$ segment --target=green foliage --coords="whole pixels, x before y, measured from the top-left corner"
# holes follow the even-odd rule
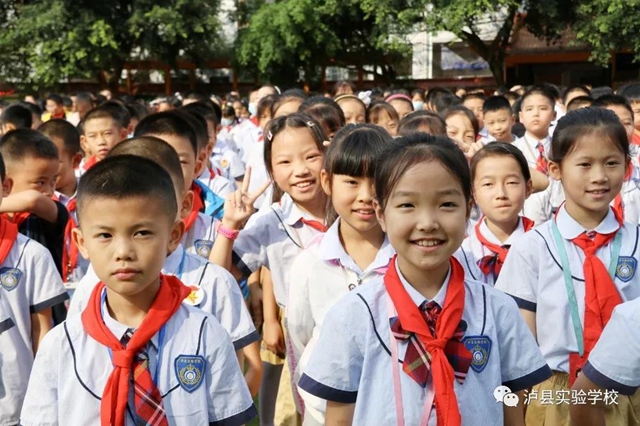
[[[218,41],[219,23],[217,19],[218,0],[40,0],[20,2],[15,1],[5,10],[0,10],[4,17],[0,21],[0,52],[12,60],[0,67],[0,75],[5,78],[15,79],[41,87],[53,86],[59,82],[73,77],[90,78],[97,77],[104,83],[116,84],[125,61],[136,59],[157,59],[173,64],[178,58],[209,59]]]

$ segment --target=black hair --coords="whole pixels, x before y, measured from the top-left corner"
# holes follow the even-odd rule
[[[354,92],[355,94],[355,86],[351,82],[342,80],[344,81],[340,81],[336,82],[333,88],[332,93],[333,96],[336,96],[337,92],[341,90],[342,89],[349,88],[353,94]]]
[[[271,112],[272,117],[274,117],[278,109],[283,106],[283,105],[292,101],[299,101],[301,105],[305,101],[306,97],[303,91],[299,90],[287,90],[279,96],[277,98],[272,105]]]
[[[471,199],[471,183],[469,166],[466,158],[463,153],[451,139],[441,136],[435,136],[424,133],[418,133],[397,138],[388,143],[376,162],[375,169],[375,188],[376,198],[382,210],[384,210],[391,193],[406,171],[414,166],[424,162],[437,161],[457,180],[461,187],[464,197],[468,203]]]
[[[630,102],[624,97],[619,95],[611,94],[601,96],[594,100],[591,106],[605,108],[609,106],[617,106],[622,107],[628,110],[633,118],[634,114]]]
[[[151,136],[144,136],[142,137],[135,137],[124,141],[117,145],[108,153],[107,158],[124,155],[134,155],[149,159],[155,162],[165,169],[170,175],[173,181],[178,194],[182,194],[185,186],[184,177],[179,157],[174,148],[162,139]]]
[[[551,108],[554,108],[556,102],[554,96],[548,91],[546,87],[540,86],[533,86],[525,92],[522,96],[520,100],[520,105],[522,105],[528,97],[535,95],[539,95],[545,97],[549,101]]]
[[[18,105],[20,105],[30,110],[30,111],[32,115],[32,124],[33,122],[33,116],[35,116],[40,117],[42,114],[42,110],[38,105],[30,103],[31,102],[19,102]]]
[[[541,83],[536,86],[546,91],[553,99],[553,104],[555,104],[556,100],[561,99],[560,92],[558,88],[558,87],[552,84],[548,83]]]
[[[207,100],[207,96],[200,92],[192,91],[188,91],[183,97],[183,102],[186,100],[193,100],[197,102],[203,102]]]
[[[192,123],[184,111],[175,110],[157,113],[147,116],[141,121],[136,128],[134,135],[136,137],[153,135],[157,136],[168,135],[173,135],[188,139],[193,150],[194,156],[196,159],[199,153],[197,135]]]
[[[554,131],[549,152],[549,159],[559,165],[563,160],[573,149],[577,141],[585,135],[596,133],[605,136],[619,148],[627,158],[629,154],[629,143],[626,131],[615,113],[607,109],[596,107],[588,107],[575,110],[568,113],[559,120]]]
[[[567,106],[567,100],[569,95],[574,92],[582,92],[586,94],[586,96],[590,96],[591,92],[590,91],[586,86],[582,85],[574,85],[569,87],[565,90],[563,94],[562,99],[564,105]],[[580,95],[583,96],[585,95]]]
[[[125,106],[120,104],[118,101],[108,101],[99,106],[92,109],[86,114],[82,121],[83,128],[86,127],[87,122],[93,119],[100,119],[105,118],[113,120],[117,127],[126,129],[130,122],[131,116]]]
[[[630,103],[640,102],[640,83],[632,83],[625,85],[618,90],[618,94],[625,97]]]
[[[257,114],[258,118],[264,115],[267,111],[271,114],[272,107],[278,95],[271,94],[261,98],[257,105]]]
[[[614,92],[612,88],[608,86],[600,86],[592,88],[592,89],[590,94],[592,98],[597,99],[602,96],[614,94]]]
[[[10,131],[1,137],[0,142],[0,151],[6,163],[14,163],[23,161],[28,157],[43,159],[59,160],[59,153],[57,147],[48,137],[37,131],[31,129],[23,128]]]
[[[55,138],[61,140],[67,153],[72,156],[80,152],[81,152],[80,137],[79,133],[75,126],[63,119],[50,119],[50,120],[42,124],[37,130],[47,137],[51,139]]]
[[[437,113],[441,114],[448,109],[462,104],[462,102],[460,98],[454,94],[448,93],[443,93],[439,96],[433,97],[429,104]]]
[[[3,110],[0,116],[0,122],[4,125],[8,124],[12,125],[15,129],[26,128],[31,128],[32,124],[32,115],[31,110],[20,104],[15,104],[10,106]]]
[[[518,164],[524,178],[527,182],[531,180],[531,174],[528,163],[522,151],[512,144],[501,142],[493,142],[486,145],[473,156],[470,163],[470,169],[472,186],[475,180],[477,167],[478,165],[483,159],[491,157],[513,157]]]
[[[428,110],[414,111],[401,119],[398,130],[398,135],[405,136],[420,132],[428,133],[434,135],[446,136],[446,122],[437,113]]]
[[[345,126],[346,122],[343,111],[339,105],[332,99],[321,96],[314,96],[305,100],[300,106],[298,112],[306,114],[316,120],[322,127],[327,136],[334,135],[340,129]]]
[[[463,103],[468,100],[476,99],[481,100],[484,102],[486,99],[486,95],[485,97],[484,93],[478,92],[472,92],[474,93],[469,93],[464,95],[461,99],[461,103]]]
[[[138,122],[150,114],[149,110],[144,104],[140,102],[135,101],[128,103],[125,105],[132,119],[136,119]]]
[[[105,198],[119,200],[134,198],[145,198],[144,203],[148,203],[150,199],[158,200],[162,206],[158,214],[164,214],[173,223],[177,215],[178,209],[174,184],[168,172],[155,162],[149,159],[132,155],[121,155],[119,156],[111,156],[98,163],[87,171],[80,179],[76,196],[79,221],[81,227],[85,205],[94,199]],[[126,218],[132,221],[136,218]]]
[[[6,177],[6,169],[4,161],[1,152],[0,154],[0,182],[4,182],[4,181]]]
[[[455,115],[462,115],[468,118],[471,123],[474,130],[474,134],[476,135],[479,133],[480,129],[478,120],[475,116],[472,111],[462,105],[456,105],[451,107],[444,111],[441,115],[445,122],[448,117]]]
[[[54,102],[59,105],[63,105],[63,100],[61,96],[55,93],[51,93],[53,94],[48,95],[46,99],[46,100],[50,100]]]
[[[511,105],[509,101],[506,97],[499,95],[495,96],[492,96],[486,99],[483,105],[483,115],[489,112],[493,112],[505,109],[509,110],[510,115],[512,113],[511,109]]]
[[[209,102],[199,101],[190,103],[186,105],[181,107],[181,109],[186,111],[195,113],[203,117],[207,121],[213,123],[214,129],[220,121],[220,119],[217,115],[213,106],[212,107],[213,102],[209,100]]]
[[[569,112],[576,109],[586,106],[592,106],[594,99],[589,96],[580,96],[573,98],[565,108],[566,112]]]
[[[202,150],[207,146],[209,136],[208,133],[207,121],[200,113],[193,109],[182,109],[181,107],[181,112],[183,112],[186,118],[190,121],[193,128],[196,134],[197,142],[198,153]]]
[[[73,107],[73,103],[72,99],[68,96],[63,96],[62,98],[63,102],[63,106],[66,108],[71,108]]]
[[[393,120],[400,122],[400,118],[395,108],[386,102],[381,100],[379,101],[373,101],[370,105],[368,111],[369,119],[371,123],[377,122],[380,117],[380,113],[383,111]],[[414,113],[410,113],[408,116],[412,115]]]
[[[520,99],[520,95],[517,93],[509,91],[509,92],[504,93],[503,97],[504,96],[511,104],[511,102],[515,103],[516,102]]]

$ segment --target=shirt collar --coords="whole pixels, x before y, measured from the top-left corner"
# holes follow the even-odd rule
[[[130,327],[120,323],[112,318],[106,306],[106,298],[105,301],[101,306],[102,315],[104,323],[107,327],[119,341],[123,341],[122,340],[125,334]],[[157,350],[159,344],[158,339],[158,333],[156,333],[150,341]],[[106,292],[105,288],[102,292]]]
[[[405,289],[410,296],[412,300],[418,307],[426,301],[429,301],[410,284],[408,282],[404,277],[399,268],[397,260],[395,264],[397,273]],[[442,308],[444,308],[444,304],[449,281],[451,276],[451,268],[449,268],[443,284],[440,289],[432,300],[438,304]]]
[[[525,141],[533,148],[537,147],[538,142],[540,142],[545,146],[543,147],[548,148],[551,139],[549,135],[548,135],[544,138],[540,140],[533,135],[528,132],[526,132],[524,136],[523,136]]]
[[[578,237],[581,233],[591,231],[585,228],[581,225],[573,218],[569,214],[566,210],[566,206],[563,204],[557,214],[556,221],[559,230],[562,237],[568,240],[571,240]],[[609,234],[618,230],[620,226],[611,208],[609,208],[609,211],[603,220],[593,231],[602,234]]]
[[[519,220],[516,229],[512,232],[504,243],[501,242],[489,228],[486,223],[486,218],[482,218],[479,228],[480,233],[491,243],[496,244],[501,246],[506,245],[512,245],[514,240],[518,238],[525,233],[523,222],[521,217]]]
[[[280,209],[283,215],[283,220],[287,225],[292,226],[296,225],[301,219],[314,220],[318,220],[317,218],[313,217],[307,213],[302,211],[295,203],[289,195],[285,193],[281,199],[280,205]]]
[[[169,273],[167,274],[177,275],[179,268],[180,264],[182,261],[184,250],[182,244],[179,244],[176,250],[173,251],[166,259],[163,268],[163,273]]]
[[[54,191],[54,195],[58,198],[59,202],[63,204],[65,206],[67,206],[69,202],[73,199],[75,199],[77,194],[77,185],[76,187],[76,192],[70,197],[58,191]]]

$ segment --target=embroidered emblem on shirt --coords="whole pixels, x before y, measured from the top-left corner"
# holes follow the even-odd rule
[[[487,364],[489,359],[492,343],[488,336],[470,336],[464,338],[463,342],[466,348],[471,352],[472,356],[470,367],[477,373],[479,373],[483,371]]]
[[[194,244],[196,252],[196,254],[204,258],[208,259],[211,252],[211,250],[213,246],[213,242],[208,240],[196,240]]]
[[[13,268],[4,267],[0,269],[0,284],[8,291],[15,289],[19,283],[21,279],[23,274],[19,269]]]
[[[616,275],[621,281],[626,282],[630,281],[634,277],[637,266],[637,261],[634,257],[620,256],[618,262],[616,269]]]
[[[185,390],[190,393],[194,392],[202,383],[206,364],[205,359],[201,356],[180,355],[175,360],[175,370],[176,376],[181,387]]]

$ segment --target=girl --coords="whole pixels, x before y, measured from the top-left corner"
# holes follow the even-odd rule
[[[414,109],[413,105],[412,100],[407,94],[403,93],[398,93],[388,96],[385,100],[385,102],[389,103],[396,111],[400,119],[411,113]]]
[[[270,270],[270,278],[263,279],[263,311],[264,319],[263,332],[265,336],[280,336],[284,340],[283,325],[288,289],[288,275],[293,260],[309,243],[313,238],[325,231],[326,198],[321,186],[320,173],[323,164],[326,136],[320,125],[309,116],[302,114],[293,114],[272,119],[265,134],[264,159],[268,174],[273,183],[275,203],[252,217],[243,230],[239,232],[240,226],[252,215],[254,201],[265,189],[269,182],[250,195],[247,190],[251,178],[249,168],[241,189],[227,197],[222,223],[218,230],[219,237],[214,243],[210,260],[238,274],[246,276],[264,266]],[[284,350],[277,354],[281,365],[274,367],[272,363],[264,363],[264,376],[272,381],[263,396],[274,396],[278,393],[279,370],[283,368]],[[261,397],[261,418],[264,424],[269,424],[273,421],[264,414],[272,414],[273,400],[267,401]],[[295,416],[291,389],[289,385],[282,393],[288,397]],[[285,345],[282,340],[278,346],[282,349]]]
[[[493,285],[507,256],[508,249],[522,234],[532,228],[533,222],[519,215],[523,208],[524,200],[532,193],[532,184],[530,172],[527,162],[521,151],[512,145],[500,142],[494,142],[481,149],[472,159],[470,165],[474,200],[483,215],[473,228],[463,243],[461,249],[467,261],[477,263],[483,276],[473,278]]]
[[[519,238],[512,247],[495,286],[513,297],[535,337],[546,360],[554,373],[552,378],[535,387],[532,392],[554,394],[568,392],[610,317],[614,307],[620,303],[640,297],[640,275],[636,273],[638,261],[638,229],[636,225],[625,224],[610,204],[621,189],[628,161],[628,141],[624,128],[613,112],[598,108],[586,108],[570,112],[559,121],[552,139],[549,160],[551,177],[562,182],[566,200],[551,220]],[[567,404],[545,404],[533,399],[527,407],[527,425],[569,425],[569,412]],[[621,396],[617,405],[608,405],[609,424],[637,424],[629,419],[629,399]]]
[[[369,113],[369,117],[371,123],[385,128],[391,136],[395,137],[398,131],[399,117],[395,109],[389,104],[383,101],[379,101],[374,103],[370,106]]]
[[[446,136],[446,124],[442,118],[436,113],[426,110],[420,110],[412,113],[402,119],[398,130],[399,136],[407,136],[419,132],[428,133],[432,135],[437,135]]]
[[[294,89],[286,91],[275,100],[272,106],[271,115],[274,118],[291,114],[297,112],[300,106],[305,100],[306,96],[303,91]]]
[[[299,112],[306,114],[315,119],[322,127],[329,140],[331,140],[337,131],[344,127],[345,123],[345,117],[343,111],[337,103],[332,99],[320,96],[314,96],[307,99],[299,108]]]
[[[473,113],[465,107],[459,105],[448,108],[442,115],[446,123],[447,135],[448,137],[465,145],[470,146],[476,141],[476,137],[480,129],[479,126],[478,121]]]
[[[288,360],[293,376],[293,384],[297,382],[314,347],[327,311],[339,299],[357,286],[383,275],[394,252],[375,217],[373,207],[373,182],[374,164],[384,147],[391,139],[387,132],[376,126],[363,124],[346,126],[335,136],[328,150],[321,175],[322,185],[332,204],[327,222],[330,226],[326,233],[316,238],[294,261],[290,271],[290,282],[287,309],[287,328],[290,343]],[[304,401],[304,425],[324,425],[325,402],[303,391],[299,393]]]
[[[513,301],[491,287],[466,279],[461,265],[452,256],[462,242],[470,205],[471,189],[468,165],[463,153],[446,138],[417,134],[393,140],[379,157],[375,173],[375,210],[380,224],[397,253],[384,276],[356,289],[337,302],[326,314],[318,342],[299,382],[300,389],[327,400],[326,425],[358,424],[438,425],[483,424],[523,425],[523,403],[511,408],[495,402],[493,390],[502,385],[509,387],[509,404],[515,401],[522,390],[547,378],[551,374]]]
[[[340,106],[343,111],[345,118],[347,124],[361,124],[366,123],[367,119],[366,111],[367,112],[365,103],[357,96],[352,94],[344,94],[335,98],[335,102]]]

